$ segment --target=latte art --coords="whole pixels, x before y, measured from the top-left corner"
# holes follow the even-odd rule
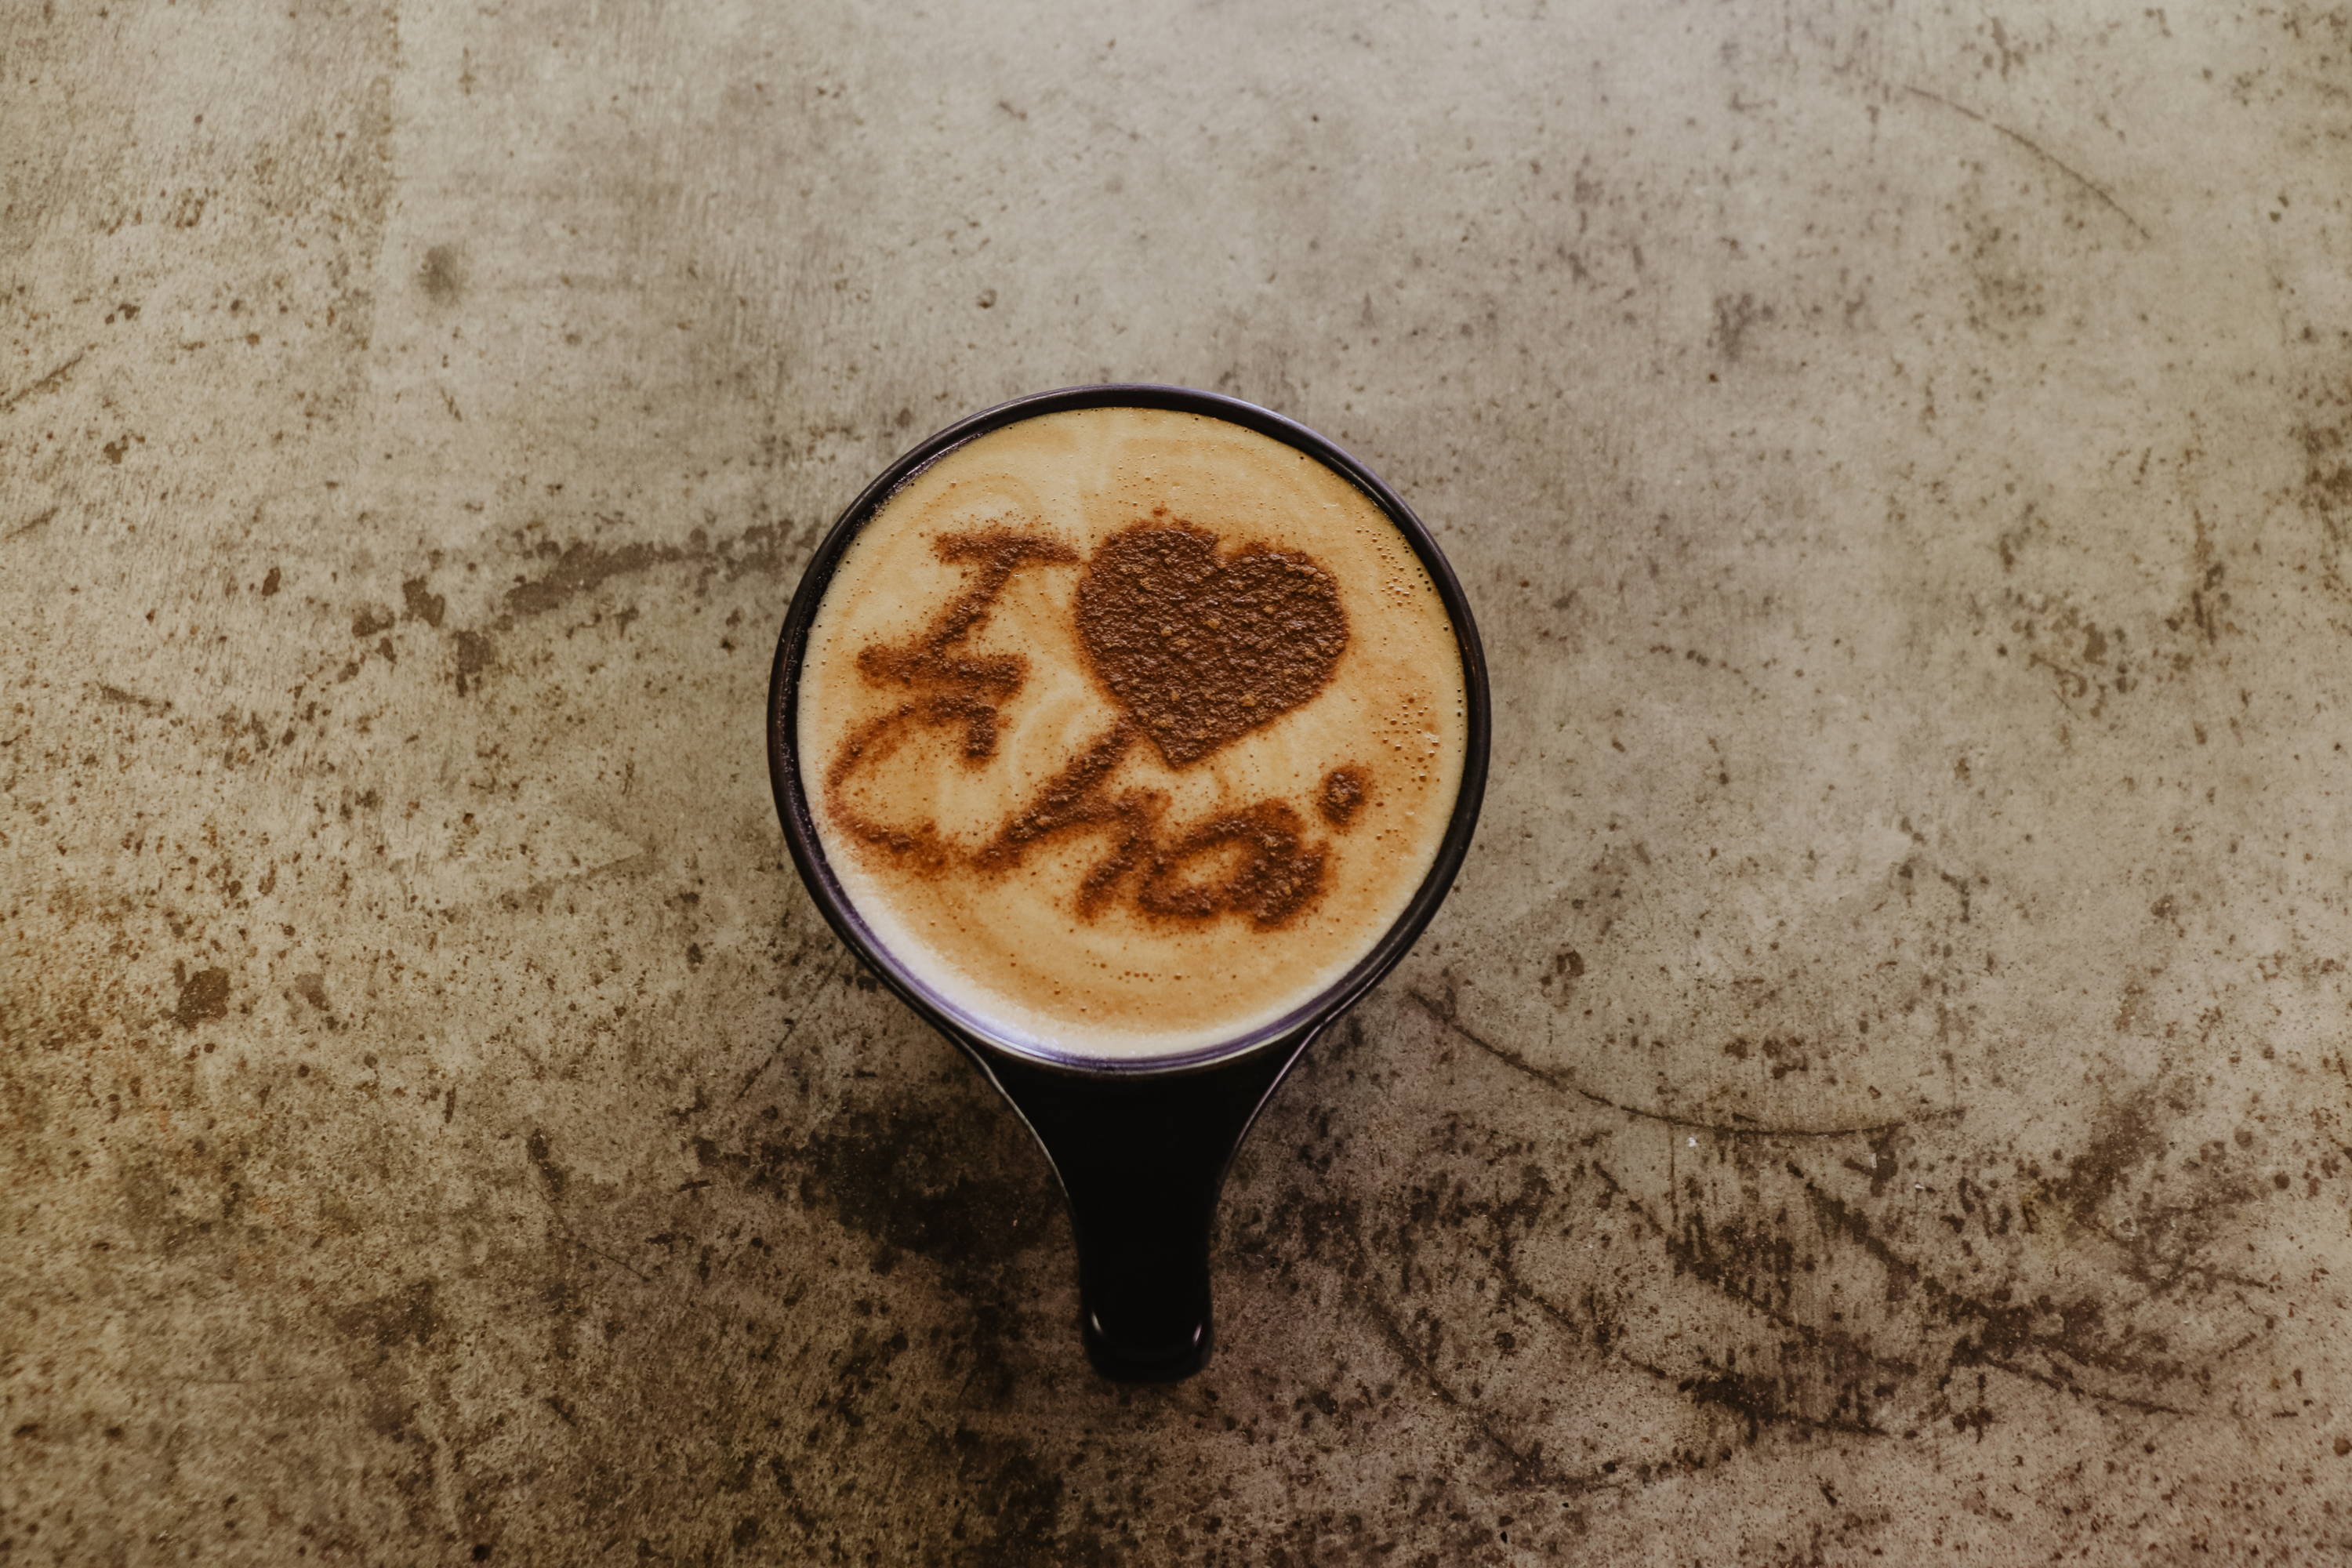
[[[1202,415],[1103,407],[1037,416],[972,439],[915,475],[869,519],[835,571],[812,626],[799,693],[800,764],[827,858],[877,941],[926,983],[1006,1040],[1101,1058],[1165,1055],[1235,1038],[1331,984],[1392,923],[1433,862],[1459,785],[1465,731],[1461,660],[1443,604],[1408,544],[1368,497],[1303,452]]]
[[[1183,523],[1155,519],[1116,533],[1097,548],[1079,583],[1076,620],[1082,645],[1099,679],[1149,734],[1170,766],[1181,768],[1309,700],[1323,689],[1347,640],[1347,621],[1334,580],[1308,556],[1253,544],[1221,563],[1215,536]]]

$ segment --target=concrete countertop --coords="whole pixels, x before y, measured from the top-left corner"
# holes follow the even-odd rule
[[[2318,1563],[2352,1555],[2347,647],[2352,613],[2352,22],[2327,6],[1524,4],[1498,6],[145,4],[36,6],[0,10],[0,1552],[5,1563]],[[1066,1226],[1043,1159],[972,1072],[851,963],[785,868],[760,749],[772,638],[813,541],[891,455],[952,417],[1019,392],[1100,378],[1195,384],[1266,403],[1358,451],[1431,521],[1483,617],[1499,717],[1486,820],[1456,893],[1418,950],[1286,1086],[1226,1190],[1215,1363],[1172,1390],[1108,1388],[1077,1357]]]

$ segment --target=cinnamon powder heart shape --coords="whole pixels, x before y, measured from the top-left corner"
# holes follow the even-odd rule
[[[1323,689],[1349,637],[1335,578],[1308,555],[1253,544],[1221,561],[1215,534],[1176,521],[1153,521],[1130,526],[1104,541],[1094,552],[1078,584],[1076,618],[1080,640],[1097,676],[1173,768],[1185,767],[1310,700]]]

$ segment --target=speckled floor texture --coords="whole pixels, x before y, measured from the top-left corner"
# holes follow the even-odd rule
[[[2317,1563],[2352,1558],[2352,14],[2325,5],[1392,5],[278,4],[0,4],[0,1563]],[[785,865],[761,750],[772,637],[813,542],[875,470],[950,418],[1020,392],[1111,378],[1225,389],[1298,417],[1363,456],[1430,520],[1483,617],[1499,718],[1486,821],[1456,892],[1418,949],[1290,1080],[1234,1171],[1219,1237],[1220,1354],[1192,1383],[1135,1392],[1096,1382],[1078,1355],[1066,1224],[1043,1157],[969,1068],[849,960]]]

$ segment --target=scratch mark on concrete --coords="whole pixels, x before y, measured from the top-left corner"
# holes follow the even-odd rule
[[[1622,1489],[1626,1483],[1598,1474],[1571,1475],[1557,1471],[1543,1462],[1539,1449],[1523,1449],[1507,1439],[1496,1427],[1489,1412],[1455,1391],[1434,1369],[1391,1311],[1360,1284],[1348,1290],[1394,1352],[1445,1405],[1462,1415],[1488,1446],[1505,1459],[1520,1483],[1570,1496]]]
[[[97,682],[96,689],[98,695],[104,700],[115,705],[137,708],[151,712],[160,713],[171,710],[172,705],[170,700],[145,697],[104,682]]]
[[[559,1220],[553,1227],[562,1239],[583,1251],[621,1268],[644,1283],[653,1284],[653,1277],[618,1256],[582,1239]]]
[[[2184,1407],[2106,1391],[2094,1390],[2000,1357],[1987,1355],[1979,1358],[1985,1364],[2053,1390],[2107,1405],[2116,1405],[2146,1413],[2186,1416],[2196,1413]]]
[[[86,348],[77,352],[65,361],[35,381],[0,399],[0,413],[5,413],[14,409],[19,403],[58,385],[83,359],[89,352]]]
[[[26,536],[46,525],[56,517],[60,510],[58,506],[53,505],[47,510],[8,531],[5,538],[11,541]]]
[[[776,1046],[762,1061],[747,1074],[737,1092],[735,1100],[739,1104],[757,1081],[781,1057],[797,1027],[798,1018],[786,1018],[784,1030]]]
[[[1823,1127],[1794,1127],[1740,1122],[1721,1122],[1679,1116],[1653,1109],[1621,1102],[1594,1092],[1565,1074],[1539,1067],[1517,1053],[1486,1039],[1466,1027],[1449,1007],[1416,990],[1406,994],[1433,1019],[1454,1034],[1514,1068],[1549,1086],[1622,1114],[1680,1128],[1734,1137],[1795,1139],[1850,1137],[1882,1133],[1923,1120],[1956,1119],[1966,1114],[1965,1108],[1933,1110],[1885,1121]]]
[[[1925,89],[1906,84],[1904,90],[1959,114],[2006,137],[2091,194],[2130,226],[2143,239],[2153,240],[2152,232],[2105,188],[2025,135],[1947,98]]]
[[[2050,1334],[2025,1324],[2034,1308],[1979,1300],[1948,1286],[1885,1240],[1860,1210],[1821,1187],[1801,1168],[1790,1163],[1785,1169],[1799,1182],[1822,1229],[1853,1243],[1909,1287],[1918,1289],[1936,1312],[1954,1327],[1975,1325],[1976,1332],[1954,1350],[1952,1366],[1982,1363],[2097,1405],[2184,1416],[2199,1412],[2124,1393],[2092,1387],[2019,1364],[2009,1351],[2022,1347],[2054,1353],[2081,1364],[2125,1373],[2144,1370],[2126,1358],[2082,1343],[2071,1333]]]
[[[1884,1436],[1886,1431],[1865,1421],[1816,1417],[1788,1406],[1769,1379],[1743,1375],[1730,1369],[1709,1367],[1703,1375],[1682,1377],[1642,1358],[1621,1352],[1620,1359],[1689,1396],[1695,1403],[1724,1409],[1746,1420],[1751,1443],[1763,1427],[1787,1426],[1803,1430],[1867,1436]]]
[[[1748,1289],[1686,1245],[1685,1239],[1650,1211],[1608,1168],[1595,1162],[1591,1168],[1609,1190],[1613,1200],[1626,1207],[1665,1247],[1671,1257],[1692,1276],[1731,1300],[1756,1312],[1784,1330],[1796,1333],[1810,1348],[1858,1359],[1882,1371],[1906,1377],[1916,1375],[1922,1370],[1915,1360],[1881,1353],[1853,1333],[1810,1322],[1784,1310]],[[1566,1321],[1564,1311],[1521,1280],[1510,1267],[1500,1267],[1497,1273],[1507,1287]]]

